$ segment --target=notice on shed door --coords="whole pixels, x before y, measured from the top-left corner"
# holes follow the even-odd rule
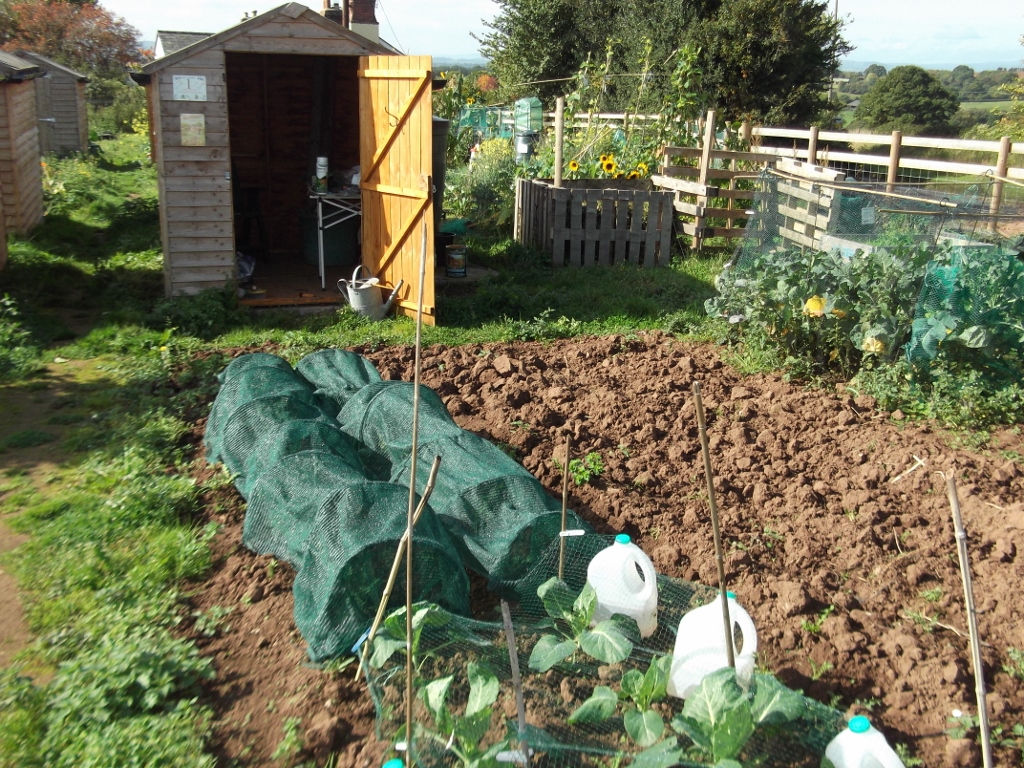
[[[205,146],[205,114],[180,114],[180,120],[181,146]]]

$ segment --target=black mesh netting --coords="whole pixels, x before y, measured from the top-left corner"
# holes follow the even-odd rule
[[[223,461],[248,504],[242,540],[252,550],[284,559],[295,566],[295,620],[316,661],[347,652],[373,619],[408,517],[414,385],[404,382],[385,382],[369,361],[351,352],[325,350],[306,357],[295,368],[274,355],[261,353],[236,358],[221,375],[222,387],[211,410],[205,437],[209,461]],[[415,529],[414,583],[418,600],[429,600],[456,613],[469,613],[467,567],[490,578],[492,588],[510,591],[559,534],[562,510],[533,476],[489,442],[457,427],[436,392],[421,386],[416,494],[424,493],[435,454],[442,459],[433,494]],[[585,529],[585,524],[571,511],[567,513],[569,528]]]
[[[844,726],[842,713],[787,688],[772,676],[754,671],[739,675],[727,667],[709,674],[684,700],[669,693],[668,681],[675,673],[671,656],[682,616],[716,596],[711,588],[658,575],[657,630],[641,639],[636,622],[620,615],[591,627],[593,606],[586,598],[587,567],[592,557],[612,544],[612,537],[590,534],[566,539],[562,582],[558,582],[560,545],[555,541],[518,585],[520,598],[510,603],[525,725],[521,731],[507,637],[501,621],[476,621],[458,617],[425,602],[414,607],[412,644],[414,660],[414,753],[417,764],[426,766],[520,764],[527,748],[534,766],[608,766],[628,764],[652,768],[673,766],[746,765],[819,768],[827,744]],[[405,609],[399,609],[385,621],[363,659],[377,711],[378,736],[402,749],[408,741],[405,731]],[[612,643],[610,625],[619,638]]]

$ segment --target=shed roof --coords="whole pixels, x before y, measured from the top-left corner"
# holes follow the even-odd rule
[[[14,81],[30,79],[44,74],[40,67],[33,63],[10,53],[0,51],[0,82],[5,81]]]
[[[151,75],[195,54],[223,45],[233,39],[244,35],[266,24],[282,17],[293,19],[302,18],[327,30],[341,39],[350,41],[360,48],[359,54],[374,55],[388,55],[393,52],[385,46],[370,40],[328,19],[297,2],[290,2],[257,16],[247,19],[232,27],[194,43],[187,47],[149,63],[142,68],[142,74]]]
[[[157,44],[161,46],[165,56],[169,55],[200,41],[212,36],[212,33],[204,32],[163,31],[157,30]]]
[[[38,53],[27,51],[18,51],[17,56],[39,66],[43,72],[57,71],[70,76],[81,82],[88,82],[89,78],[84,74],[70,68]]]

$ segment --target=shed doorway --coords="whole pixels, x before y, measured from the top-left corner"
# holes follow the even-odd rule
[[[325,276],[320,278],[316,202],[311,192],[317,157],[327,157],[332,188],[340,188],[349,182],[348,172],[359,164],[359,117],[358,56],[338,56],[225,52],[232,198],[235,248],[242,271],[252,260],[252,285],[266,294],[250,291],[245,304],[318,304],[339,302],[341,295],[336,288],[338,279],[349,276],[360,261],[360,216],[341,223],[324,232]]]

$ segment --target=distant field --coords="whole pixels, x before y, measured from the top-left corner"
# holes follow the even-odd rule
[[[1013,104],[1012,100],[1004,100],[1000,101],[983,101],[961,102],[962,109],[972,110],[989,111],[996,110],[1004,112],[1008,112]]]

